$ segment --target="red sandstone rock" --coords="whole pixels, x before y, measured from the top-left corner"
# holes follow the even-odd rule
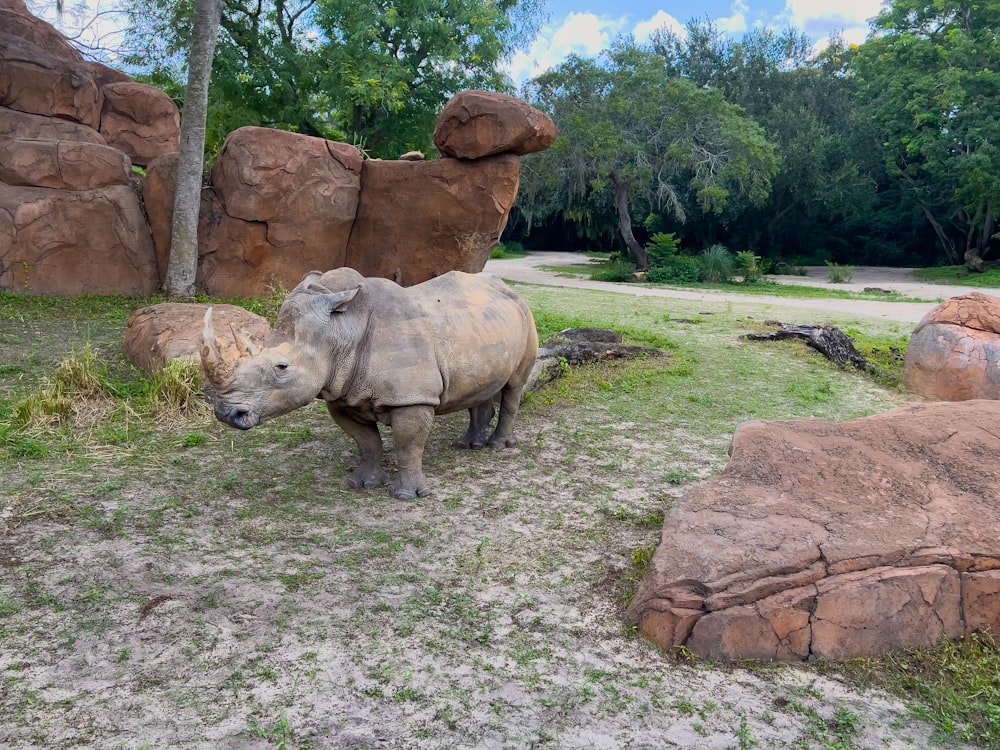
[[[76,49],[50,24],[33,16],[23,2],[8,2],[4,0],[0,5],[0,28],[4,33],[19,37],[42,49],[51,56],[82,63],[84,59],[81,53]]]
[[[367,276],[381,276],[405,285],[416,284],[453,269],[474,273],[481,271],[507,223],[519,186],[520,157],[506,154],[470,162],[454,159],[440,159],[428,161],[365,161],[361,184],[361,199],[348,249],[346,264]]]
[[[151,238],[137,196],[129,187],[116,185],[96,190],[73,191],[10,186],[0,183],[0,288],[38,294],[65,295],[100,293],[135,295],[151,294],[159,287],[159,281]]]
[[[0,107],[0,137],[12,139],[16,138],[25,139],[75,141],[106,145],[105,139],[93,128],[66,120],[21,112],[5,107]]]
[[[101,116],[100,129],[108,144],[125,152],[136,165],[144,166],[156,157],[167,153],[180,151],[180,114],[178,108],[166,93],[149,85],[132,82],[118,82],[103,86],[104,108]]]
[[[19,37],[0,31],[0,105],[24,112],[73,120],[97,130],[99,126],[103,95],[86,63],[55,57],[44,49]]]
[[[232,262],[245,264],[242,270],[253,275],[245,281],[248,288],[260,289],[276,281],[291,288],[310,270],[335,268],[343,265],[358,204],[362,166],[362,154],[353,146],[287,132],[246,126],[229,135],[212,172],[212,184],[225,215],[232,219],[261,224],[266,231],[267,247],[252,241],[253,251],[248,255],[247,242],[237,241],[232,224],[217,217],[208,218],[207,246],[204,252],[214,254],[218,269]],[[213,231],[223,223],[230,224],[221,231]]]
[[[841,424],[818,419],[742,425],[733,437],[730,463],[721,475],[691,490],[666,516],[661,542],[626,616],[644,633],[665,647],[683,645],[710,659],[834,659],[873,654],[981,630],[1000,631],[1000,465],[982,458],[1000,452],[1000,403],[990,400],[913,406]]]
[[[0,142],[0,181],[9,185],[42,187],[71,190],[84,190],[106,187],[110,185],[128,185],[131,178],[131,163],[125,154],[111,147],[86,142],[7,139]]]
[[[166,278],[171,242],[173,209],[176,189],[178,153],[168,153],[151,161],[146,167],[146,176],[142,183],[142,191],[143,201],[155,249],[160,278]]]
[[[129,360],[137,367],[150,375],[160,370],[170,361],[177,359],[187,359],[200,362],[200,352],[202,341],[203,321],[208,305],[192,303],[162,303],[140,309],[133,314],[127,323],[124,338],[124,349]],[[213,318],[218,340],[235,358],[238,354],[232,330],[238,330],[262,341],[271,330],[267,320],[240,307],[229,305],[213,305]]]
[[[975,292],[948,300],[934,308],[923,318],[911,336],[904,364],[903,380],[907,387],[923,396],[950,401],[973,399],[1000,399],[1000,298]]]
[[[464,91],[456,95],[446,106],[439,118],[434,135],[434,145],[446,156],[465,159],[476,159],[495,154],[508,152],[519,155],[541,151],[550,147],[559,133],[553,121],[538,109],[515,97],[484,91]]]

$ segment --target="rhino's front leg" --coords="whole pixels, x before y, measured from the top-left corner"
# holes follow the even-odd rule
[[[486,434],[496,412],[495,399],[491,398],[484,402],[469,409],[470,424],[465,434],[458,444],[460,448],[477,450],[487,446]]]
[[[429,406],[411,406],[393,409],[388,417],[392,431],[395,453],[399,470],[399,475],[392,488],[392,495],[397,499],[408,500],[429,495],[429,488],[422,470],[422,460],[423,452],[433,424],[434,410]]]
[[[328,411],[340,428],[357,442],[360,454],[361,464],[350,476],[347,484],[353,489],[371,489],[389,483],[389,477],[381,466],[383,451],[383,441],[376,424],[358,421],[342,410],[327,402]]]

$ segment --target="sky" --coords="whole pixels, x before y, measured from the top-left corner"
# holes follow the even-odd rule
[[[819,49],[824,47],[831,34],[839,31],[848,43],[862,43],[869,32],[867,21],[879,13],[881,0],[547,0],[545,7],[548,17],[530,48],[515,55],[507,70],[518,84],[557,65],[571,53],[589,58],[606,49],[617,36],[630,33],[638,41],[646,40],[654,29],[667,25],[679,30],[691,19],[715,21],[719,29],[741,36],[744,32],[761,27],[786,28],[790,25],[806,33]]]
[[[715,21],[719,29],[738,36],[755,28],[770,27],[780,30],[792,26],[806,33],[820,51],[832,33],[840,32],[848,43],[862,43],[868,34],[867,21],[879,12],[881,0],[542,0],[546,18],[538,35],[524,51],[516,53],[507,69],[518,87],[525,81],[557,65],[571,53],[591,58],[608,47],[619,35],[630,34],[639,42],[646,40],[652,31],[665,25],[681,30],[690,19]],[[116,27],[114,13],[102,17],[100,12],[115,11],[119,0],[68,0],[67,11],[59,25],[68,33],[79,23],[99,17],[82,36],[89,42]],[[54,1],[46,0],[28,0],[29,8],[48,20],[55,21]]]

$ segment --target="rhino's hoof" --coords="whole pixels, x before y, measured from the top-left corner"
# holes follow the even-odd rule
[[[371,490],[387,484],[389,479],[387,475],[373,475],[352,475],[348,480],[348,485],[351,489],[360,490]]]
[[[517,439],[513,437],[503,438],[497,438],[495,437],[490,439],[488,446],[492,449],[514,448],[517,444]]]
[[[422,498],[430,495],[430,489],[424,485],[420,487],[412,488],[397,487],[393,489],[392,494],[395,499],[406,501],[411,501],[418,497]]]

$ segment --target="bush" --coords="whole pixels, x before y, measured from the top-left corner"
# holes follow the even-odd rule
[[[703,281],[710,283],[724,283],[729,281],[733,274],[735,260],[733,256],[723,244],[715,244],[702,251],[700,259],[703,270]]]
[[[620,260],[611,260],[596,267],[592,274],[592,279],[599,281],[612,282],[630,282],[635,281],[635,275],[636,269],[634,263],[630,261]]]
[[[495,247],[491,254],[491,259],[500,259],[518,257],[523,257],[528,254],[524,251],[523,244],[517,241],[510,240],[499,244]]]
[[[669,259],[661,265],[657,265],[650,268],[646,275],[647,282],[655,283],[697,283],[703,280],[703,267],[697,258],[689,256],[676,256]]]
[[[661,267],[665,266],[677,255],[680,245],[680,241],[674,233],[657,233],[652,235],[645,248],[652,267]]]
[[[853,267],[849,266],[843,266],[829,261],[825,261],[829,271],[830,283],[849,283],[853,275]]]
[[[736,266],[741,271],[744,278],[744,283],[756,283],[762,280],[765,272],[761,257],[750,251],[739,251],[737,254]]]

